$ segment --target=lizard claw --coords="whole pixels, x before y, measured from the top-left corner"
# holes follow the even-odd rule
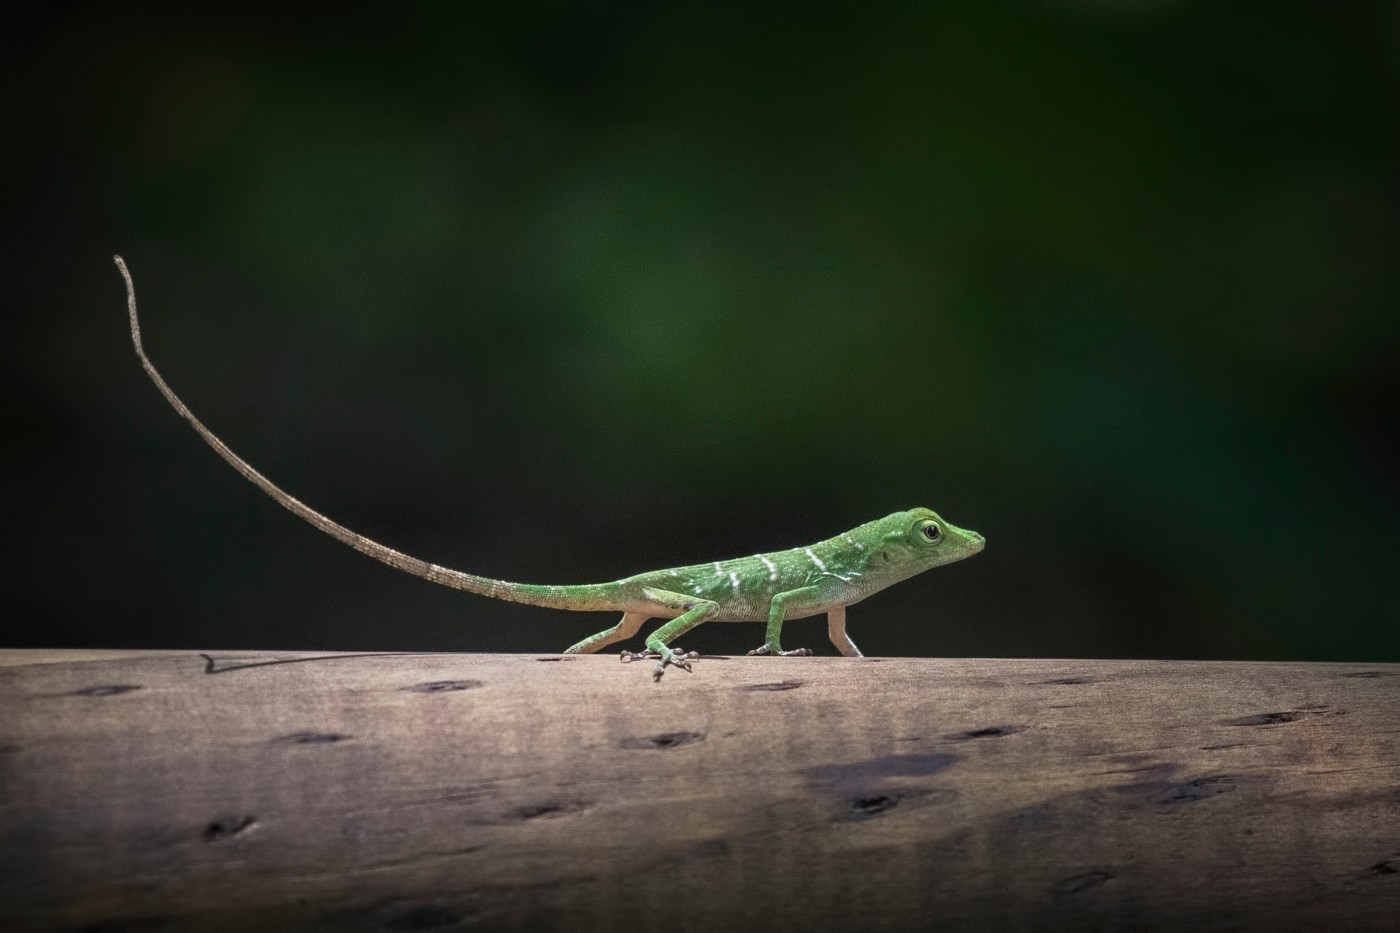
[[[693,673],[691,659],[699,657],[697,652],[674,652],[671,657],[660,659],[653,670],[653,682],[659,682],[665,672],[666,667],[670,665],[684,670],[689,673]]]
[[[624,663],[655,658],[659,659],[653,671],[653,681],[659,681],[663,675],[667,666],[674,666],[693,674],[693,668],[690,662],[699,658],[699,653],[694,651],[684,651],[672,650],[667,657],[651,649],[644,649],[643,651],[635,652],[623,650],[620,660]]]
[[[759,656],[774,655],[784,657],[804,657],[812,655],[812,651],[806,648],[802,648],[785,651],[785,650],[770,648],[767,644],[756,649],[751,650],[746,653],[750,656]]]

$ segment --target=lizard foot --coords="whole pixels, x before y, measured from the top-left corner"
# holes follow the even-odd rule
[[[784,651],[779,649],[775,650],[766,645],[746,652],[750,656],[774,655],[784,657],[804,657],[812,655],[812,651],[806,648],[802,648]]]
[[[624,650],[621,654],[621,662],[626,663],[633,661],[659,658],[653,672],[653,682],[659,681],[662,677],[667,666],[673,666],[683,669],[688,672],[694,672],[690,661],[699,658],[698,652],[693,651],[687,652],[675,650],[670,651],[668,656],[664,656],[660,653],[649,649],[638,652],[633,652]]]

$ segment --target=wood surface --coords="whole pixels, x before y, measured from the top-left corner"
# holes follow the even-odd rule
[[[616,656],[0,651],[0,929],[128,930],[717,929],[1400,929],[1400,665],[710,657],[653,685],[649,663],[620,665]]]

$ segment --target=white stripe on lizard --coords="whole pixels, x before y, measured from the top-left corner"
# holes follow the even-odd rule
[[[756,555],[769,570],[768,578],[769,582],[776,582],[778,577],[778,572],[776,564],[765,555]]]

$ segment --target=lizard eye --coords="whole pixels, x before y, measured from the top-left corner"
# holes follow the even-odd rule
[[[937,541],[942,534],[941,529],[937,523],[930,521],[922,526],[921,532],[925,539],[931,542]]]

